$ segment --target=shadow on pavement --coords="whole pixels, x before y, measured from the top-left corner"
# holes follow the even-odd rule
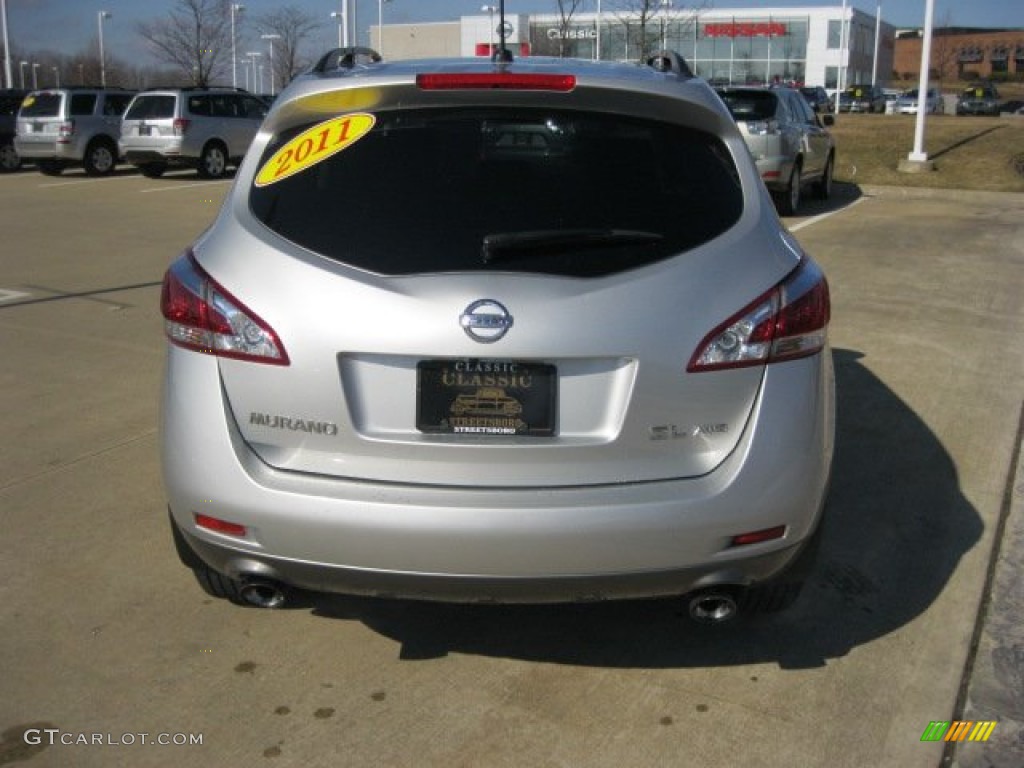
[[[358,621],[401,644],[401,659],[435,659],[452,652],[576,665],[633,668],[702,667],[775,662],[784,668],[812,668],[901,627],[925,612],[947,584],[961,557],[979,540],[983,527],[978,514],[960,492],[955,466],[937,438],[903,401],[860,363],[861,354],[848,350],[835,350],[838,406],[838,443],[824,540],[818,564],[797,604],[785,613],[742,619],[712,628],[691,623],[680,599],[537,606],[471,606],[305,594],[292,604],[326,618]]]

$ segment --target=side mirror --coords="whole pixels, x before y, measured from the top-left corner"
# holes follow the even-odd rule
[[[822,118],[823,122],[826,127],[832,127],[835,123],[834,115],[830,114],[825,114]]]

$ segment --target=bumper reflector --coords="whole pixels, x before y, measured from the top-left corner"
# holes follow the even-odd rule
[[[219,533],[239,537],[245,537],[247,533],[246,527],[239,524],[226,521],[206,515],[195,513],[195,521],[197,526],[203,528]]]

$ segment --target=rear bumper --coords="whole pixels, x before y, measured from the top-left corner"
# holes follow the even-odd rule
[[[525,577],[504,577],[367,570],[253,554],[201,539],[178,528],[184,543],[194,555],[215,570],[237,580],[267,580],[315,591],[405,599],[422,599],[446,602],[544,603],[555,602],[580,602],[682,595],[705,587],[746,585],[767,581],[787,571],[798,559],[810,538],[788,548],[745,559],[740,566],[722,567],[718,564],[651,572]]]
[[[176,152],[162,152],[154,150],[126,150],[122,148],[124,160],[131,165],[139,166],[153,164],[164,164],[170,166],[180,166],[191,167],[196,165],[197,159],[183,157]]]
[[[43,140],[28,140],[19,136],[14,139],[15,148],[20,158],[32,160],[53,160],[80,161],[83,156],[74,143],[65,143],[59,142],[55,139]]]
[[[305,588],[337,592],[462,601],[554,601],[671,595],[719,584],[747,585],[770,579],[787,568],[818,524],[826,495],[833,448],[834,402],[830,354],[769,366],[760,398],[736,450],[712,473],[691,479],[558,488],[463,488],[365,482],[279,471],[265,465],[243,442],[222,400],[216,360],[172,347],[169,354],[161,434],[164,481],[174,522],[191,548],[210,567],[234,577],[258,576]],[[227,536],[196,527],[195,514],[205,514],[247,526],[246,537]],[[783,538],[743,547],[729,547],[733,535],[785,525]]]

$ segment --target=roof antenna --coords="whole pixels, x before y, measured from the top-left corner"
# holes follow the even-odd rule
[[[499,26],[500,48],[492,54],[492,61],[506,63],[513,61],[513,55],[507,46],[506,41],[508,30],[505,19],[505,4],[504,0],[499,0]]]

